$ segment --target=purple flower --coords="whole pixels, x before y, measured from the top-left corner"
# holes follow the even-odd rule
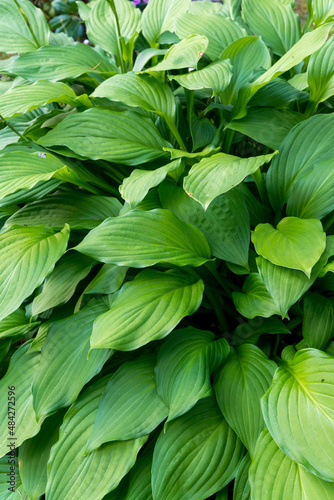
[[[148,4],[148,1],[150,0],[143,0],[145,4]]]
[[[139,5],[141,2],[141,0],[132,0],[132,2],[131,3],[135,6]]]

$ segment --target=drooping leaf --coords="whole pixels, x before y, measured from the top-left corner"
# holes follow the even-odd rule
[[[253,456],[255,445],[258,437],[265,425],[262,415],[260,400],[270,385],[272,380],[273,375],[277,367],[275,363],[267,358],[267,356],[256,346],[249,344],[244,344],[233,350],[221,369],[217,375],[214,388],[218,404],[222,412],[228,423],[236,433],[246,447],[250,455]]]
[[[311,292],[305,296],[303,301],[304,307],[304,313],[302,327],[302,334],[309,347],[319,349],[324,349],[330,340],[334,335],[334,305],[333,301],[317,293]]]
[[[314,110],[318,105],[319,103],[324,101],[334,95],[334,71],[333,67],[334,63],[334,39],[330,38],[317,52],[313,53],[310,59],[307,72],[308,78],[308,83],[310,90],[310,105]],[[334,14],[334,3],[333,5],[333,16]]]
[[[125,362],[110,379],[102,395],[93,428],[86,445],[86,453],[89,453],[108,441],[128,440],[135,439],[146,435],[153,431],[168,415],[168,409],[158,394],[154,375],[155,357],[151,355],[143,355],[133,361]]]
[[[133,112],[117,112],[95,107],[81,113],[70,114],[53,129],[40,139],[38,143],[44,146],[65,146],[82,156],[85,156],[94,160],[103,159],[128,165],[136,165],[163,157],[168,157],[167,153],[162,149],[171,145],[162,138],[151,119],[139,115]]]
[[[159,349],[156,370],[155,368],[158,392],[169,409],[168,422],[185,413],[195,405],[199,399],[207,397],[211,391],[210,375],[221,365],[229,353],[229,346],[224,338],[215,341],[214,334],[210,332],[189,327],[185,329],[179,329],[170,334]]]
[[[191,0],[152,0],[145,9],[142,18],[142,24],[144,36],[153,48],[160,34],[168,30],[172,30],[175,19],[188,10]]]
[[[27,298],[53,269],[55,264],[63,254],[65,252],[69,235],[69,228],[66,224],[63,230],[57,233],[46,226],[24,227],[15,226],[5,231],[0,234],[0,303],[1,307],[0,316],[1,320],[17,309],[25,298]]]
[[[103,302],[95,301],[88,305],[80,312],[62,320],[55,322],[49,327],[46,340],[43,346],[41,360],[33,384],[34,406],[38,419],[51,413],[60,408],[68,406],[75,401],[84,385],[101,370],[111,353],[108,349],[95,351],[87,358],[89,350],[89,341],[95,319],[106,311],[107,307]]]
[[[185,75],[173,76],[170,78],[177,81],[182,86],[190,90],[200,90],[204,88],[212,89],[213,95],[214,96],[224,90],[230,82],[232,75],[232,64],[227,60],[219,61],[215,61],[204,68],[200,70],[191,72]]]
[[[334,379],[334,359],[327,354],[316,349],[303,349],[298,351],[292,360],[287,360],[277,369],[270,387],[262,399],[262,408],[264,418],[270,433],[284,453],[314,474],[327,481],[333,481],[334,476],[333,429],[334,399],[333,395]]]
[[[89,387],[72,406],[65,416],[64,421],[60,429],[60,438],[52,448],[48,465],[48,480],[46,490],[46,497],[50,500],[92,500],[92,498],[102,498],[111,490],[115,489],[121,480],[134,464],[139,450],[146,441],[146,437],[128,441],[108,443],[86,456],[84,455],[86,443],[93,427],[102,393],[106,385],[107,379],[102,379],[93,386]]]
[[[246,35],[246,31],[239,25],[228,18],[218,14],[213,13],[204,15],[202,14],[197,14],[187,13],[178,17],[175,23],[175,31],[179,38],[183,39],[194,34],[205,36],[208,40],[208,47],[205,51],[212,61],[220,57],[225,48],[229,46],[233,42]]]
[[[333,497],[334,491],[334,487],[333,483],[325,481],[308,471],[301,465],[293,461],[281,451],[266,428],[261,435],[258,441],[253,461],[249,470],[249,479],[251,491],[251,498],[255,498],[258,500],[264,500],[268,498],[274,498],[278,500],[283,500],[290,497],[296,500],[312,500],[316,498],[320,498],[324,500],[329,500]]]
[[[280,312],[278,308],[260,276],[256,273],[252,273],[246,278],[241,292],[233,292],[232,296],[234,304],[237,310],[244,316],[251,319],[257,316],[265,317],[269,317],[275,314],[279,314]]]
[[[300,37],[300,23],[299,16],[293,10],[291,3],[285,3],[280,0],[272,0],[268,2],[265,0],[243,0],[242,7],[243,17],[246,23],[256,35],[261,36],[264,41],[273,51],[277,55],[282,56],[295,44],[297,43]]]
[[[302,219],[295,217],[286,217],[279,222],[276,229],[269,223],[263,224],[259,224],[252,233],[252,241],[258,254],[276,265],[303,271],[310,278],[312,267],[318,262],[326,247],[326,234],[323,230],[321,222],[317,219]]]
[[[250,236],[249,216],[242,193],[238,189],[233,189],[217,197],[206,210],[197,202],[186,194],[184,190],[170,183],[163,183],[159,189],[159,194],[161,201],[163,207],[172,211],[180,219],[197,227],[205,236],[210,246],[213,255],[219,258],[239,265],[248,268],[248,256]]]
[[[195,227],[179,220],[173,213],[168,210],[157,209],[146,212],[135,210],[123,216],[108,219],[97,228],[91,231],[75,249],[99,261],[125,266],[142,268],[162,262],[180,266],[191,265],[196,267],[201,265],[210,259],[210,248],[202,233]]]
[[[25,440],[30,438],[37,434],[41,426],[37,422],[35,412],[33,406],[32,383],[40,358],[40,354],[36,352],[27,353],[31,342],[27,342],[14,352],[11,358],[9,368],[5,376],[0,381],[1,406],[0,415],[1,419],[0,428],[1,437],[0,446],[0,456],[2,457],[10,451],[9,445],[12,438],[12,446],[19,447]]]
[[[211,397],[200,401],[188,412],[169,424],[165,433],[161,433],[154,450],[152,470],[152,486],[153,498],[159,498],[159,500],[168,500],[205,499],[225,486],[235,475],[243,454],[242,444],[223,417],[214,398]]]
[[[91,341],[91,349],[109,347],[113,349],[125,351],[137,349],[151,341],[163,338],[173,330],[183,317],[193,314],[197,310],[201,303],[204,286],[201,280],[196,281],[191,277],[185,275],[178,270],[171,270],[164,273],[153,270],[145,270],[138,274],[132,282],[127,283],[123,286],[109,311],[101,316],[95,321]]]
[[[270,162],[277,152],[271,154],[254,157],[243,158],[223,153],[219,153],[214,155],[209,158],[205,158],[191,168],[188,175],[184,179],[184,188],[187,194],[199,202],[206,209],[216,197],[228,191],[243,181],[245,177],[253,173],[264,164]]]

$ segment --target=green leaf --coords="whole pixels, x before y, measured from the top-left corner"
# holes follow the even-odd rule
[[[233,500],[250,500],[250,488],[248,475],[249,473],[249,468],[251,463],[251,459],[249,455],[250,454],[246,454],[239,467],[237,473],[235,480],[233,492]]]
[[[46,226],[24,227],[15,226],[5,231],[0,234],[0,303],[1,307],[0,318],[1,320],[17,309],[25,298],[27,298],[53,269],[55,264],[63,254],[65,252],[69,235],[69,228],[66,224],[64,229],[57,233]]]
[[[234,345],[238,345],[246,343],[252,344],[256,344],[262,334],[290,334],[290,331],[281,320],[276,317],[272,317],[267,319],[257,317],[257,318],[241,324],[236,327],[231,338],[231,340]]]
[[[216,197],[228,191],[240,183],[249,175],[255,172],[264,164],[270,162],[277,152],[276,153],[254,157],[242,158],[223,153],[219,153],[207,158],[205,158],[191,168],[188,175],[184,179],[183,186],[188,195],[200,203],[206,209]]]
[[[271,57],[268,49],[260,37],[248,36],[236,40],[232,44],[227,47],[221,55],[221,59],[229,59],[233,68],[233,75],[229,85],[224,91],[221,96],[222,102],[225,104],[235,104],[237,100],[238,94],[240,89],[249,82],[254,79],[254,71],[258,68],[269,69],[271,62]]]
[[[36,8],[29,0],[20,0],[19,3],[14,0],[0,0],[0,51],[10,53],[21,53],[33,51],[44,45],[48,45],[50,32],[45,16],[41,9]]]
[[[334,445],[333,432],[334,396],[333,392],[334,382],[334,358],[316,349],[303,349],[298,351],[292,360],[287,360],[277,369],[270,387],[262,399],[262,408],[264,418],[270,433],[282,451],[309,471],[327,481],[334,481]]]
[[[111,441],[124,441],[138,438],[146,435],[153,431],[168,415],[168,409],[158,394],[154,375],[155,357],[151,355],[143,355],[133,361],[125,362],[110,379],[101,398],[94,425],[86,446],[86,454],[100,447],[103,443]]]
[[[195,15],[199,15],[206,16],[213,13],[218,13],[222,15],[228,15],[228,13],[226,9],[225,8],[225,4],[223,5],[219,3],[214,3],[210,1],[212,0],[202,0],[198,2],[192,2],[189,7],[188,12]]]
[[[120,32],[118,34],[117,23],[110,4],[107,0],[99,0],[92,3],[89,16],[86,20],[87,34],[90,40],[95,44],[112,54],[119,54],[118,36],[122,37],[126,44],[141,28],[141,19],[140,10],[135,8],[128,0],[114,0],[118,18]]]
[[[21,494],[23,498],[26,498],[26,500],[31,500],[30,497],[26,496],[27,494],[22,485],[19,473],[18,465],[16,457],[12,459],[7,455],[0,459],[0,496],[2,500],[15,500],[19,499],[18,494]],[[15,475],[15,481],[14,479],[11,485],[9,482],[10,478],[7,474],[11,472],[13,477]],[[9,462],[9,460],[13,460],[13,463]],[[12,465],[13,469],[9,469]]]
[[[171,31],[173,28],[175,19],[187,11],[191,3],[191,0],[151,0],[149,4],[145,9],[143,13],[142,19],[143,35],[153,48],[159,35],[168,30]]]
[[[110,350],[99,350],[90,354],[89,359],[87,357],[89,350],[89,341],[95,319],[106,311],[107,307],[103,302],[93,301],[77,314],[55,322],[49,328],[46,340],[43,346],[41,360],[33,384],[34,406],[38,420],[60,408],[68,406],[75,401],[84,385],[101,370],[104,364],[110,356]]]
[[[290,3],[285,3],[280,0],[271,0],[270,3],[265,0],[243,0],[242,7],[243,17],[246,23],[256,35],[261,36],[264,41],[273,51],[277,55],[282,56],[295,44],[297,43],[300,37],[300,20],[298,15],[294,12]]]
[[[309,61],[307,73],[308,79],[308,83],[310,90],[310,104],[311,110],[316,108],[320,102],[322,102],[334,95],[334,71],[333,67],[334,63],[334,39],[330,38],[317,52],[313,53]],[[334,13],[334,3],[333,5],[333,15]]]
[[[18,309],[12,313],[2,320],[0,322],[0,338],[4,338],[20,336],[23,337],[29,332],[38,326],[39,322],[30,323],[23,309]]]
[[[152,484],[153,498],[159,498],[159,500],[185,500],[189,498],[197,500],[206,498],[223,488],[235,475],[243,454],[242,444],[233,431],[228,425],[220,412],[215,399],[211,397],[200,401],[188,412],[169,424],[165,433],[161,433],[156,444],[153,457],[152,474]]]
[[[300,113],[293,111],[268,108],[262,108],[258,109],[250,109],[245,117],[239,120],[233,121],[227,124],[225,128],[235,130],[274,150],[278,148],[293,127],[303,120],[304,116]]]
[[[75,249],[99,261],[125,266],[142,268],[163,262],[179,266],[190,265],[196,267],[210,260],[210,248],[202,233],[195,227],[179,220],[173,213],[168,210],[155,209],[148,212],[137,210],[132,211],[123,216],[108,219],[98,227],[92,230]]]
[[[43,146],[65,146],[79,154],[94,160],[103,159],[128,165],[136,165],[168,156],[162,149],[171,145],[162,138],[152,120],[132,112],[118,112],[101,109],[96,107],[80,113],[71,114],[64,118],[56,127],[41,138],[37,142]]]
[[[154,170],[141,170],[137,169],[133,170],[130,176],[124,179],[119,188],[122,197],[130,206],[135,207],[143,200],[151,188],[158,186],[166,177],[169,172],[174,172],[180,168],[181,160],[175,160],[164,166]]]
[[[116,67],[105,57],[87,45],[80,43],[62,46],[48,46],[42,47],[36,51],[2,61],[0,61],[0,70],[2,74],[11,74],[19,76],[32,81],[42,80],[57,81],[72,78],[76,78],[87,73],[92,74],[103,74],[110,75],[116,71]]]
[[[310,278],[312,268],[318,262],[326,247],[326,234],[323,230],[321,222],[316,219],[300,219],[296,217],[286,217],[279,222],[276,229],[270,224],[259,224],[252,233],[252,241],[258,254],[276,265],[303,271]]]
[[[9,433],[9,416],[14,416],[15,427],[14,431],[15,443],[15,447],[19,447],[25,440],[30,438],[37,434],[41,425],[37,423],[35,412],[33,407],[32,384],[40,358],[40,354],[35,352],[31,353],[27,353],[31,342],[26,342],[15,351],[11,358],[8,371],[4,377],[0,380],[0,392],[2,400],[0,415],[0,432],[2,437],[0,445],[0,456],[2,457],[10,451],[8,446],[9,442],[7,437],[11,437]],[[13,404],[13,394],[9,394],[9,387],[15,387],[14,392],[15,404]],[[12,411],[13,415],[9,414],[9,406]]]
[[[139,455],[134,466],[130,471],[128,475],[129,483],[126,495],[123,500],[153,500],[151,484],[151,472],[153,452],[152,440]]]
[[[151,76],[145,75],[136,75],[132,73],[125,73],[127,74],[117,75],[108,79],[98,86],[91,96],[94,97],[106,97],[114,101],[120,101],[129,106],[140,107],[146,110],[157,114],[168,121],[174,121],[176,110],[175,98],[170,87]]]
[[[205,236],[210,246],[213,256],[242,266],[248,269],[248,256],[250,236],[249,216],[243,195],[238,189],[233,189],[217,197],[210,205],[206,211],[202,206],[185,193],[184,189],[167,182],[161,185],[159,189],[159,194],[163,208],[171,210],[179,219],[192,224],[198,228]]]
[[[330,17],[334,15],[334,8],[333,1],[331,0],[312,0],[311,5],[312,12],[314,21],[316,26],[317,26],[325,21]]]
[[[108,347],[118,350],[126,351],[136,349],[151,341],[163,338],[169,334],[185,316],[192,315],[200,305],[204,288],[203,282],[183,274],[178,270],[171,270],[163,273],[155,270],[145,270],[138,274],[132,282],[127,283],[123,286],[108,312],[102,315],[95,321],[91,341],[91,349]]]
[[[5,118],[9,118],[21,114],[52,102],[65,103],[74,106],[76,105],[76,94],[69,86],[63,83],[56,83],[40,80],[31,85],[27,86],[26,84],[17,86],[9,90],[0,97],[0,113]]]
[[[208,45],[208,39],[204,36],[192,35],[176,44],[171,46],[169,50],[167,51],[163,60],[156,65],[145,70],[148,73],[193,67],[197,67],[198,62],[203,55]]]
[[[267,356],[256,346],[249,344],[244,344],[233,350],[221,369],[217,375],[214,388],[218,404],[222,412],[228,423],[236,433],[246,447],[250,455],[253,455],[256,442],[259,435],[265,427],[265,424],[262,416],[260,400],[270,385],[272,380],[273,375],[277,367],[275,363],[267,358]]]
[[[275,210],[279,210],[290,197],[295,183],[301,179],[305,172],[310,172],[318,165],[326,160],[332,160],[334,153],[334,114],[328,114],[326,115],[317,115],[297,125],[288,135],[280,147],[280,153],[273,161],[266,178],[268,196],[272,205]],[[312,183],[315,183],[315,192],[317,189],[317,182],[313,176]],[[292,199],[289,204],[295,205]],[[308,184],[306,178],[304,183]],[[321,177],[321,170],[319,173]]]
[[[254,81],[244,86],[244,88],[240,91],[236,105],[233,111],[233,119],[243,118],[247,113],[247,105],[251,98],[255,95],[258,90],[275,78],[288,71],[320,48],[326,40],[329,32],[333,25],[333,23],[328,23],[310,32],[304,34],[300,40],[269,69]]]
[[[311,292],[305,296],[303,301],[304,307],[304,313],[302,327],[302,334],[309,347],[323,350],[334,335],[334,306],[333,301],[317,293],[313,293]]]
[[[197,71],[193,71],[184,75],[172,76],[169,78],[175,80],[182,86],[190,90],[200,90],[204,88],[212,89],[213,95],[214,96],[224,90],[230,82],[232,75],[232,64],[227,60],[222,61],[216,61],[210,64],[203,69]]]
[[[60,411],[46,419],[43,424],[39,433],[32,438],[24,442],[19,449],[20,478],[26,491],[33,500],[38,499],[45,491],[47,480],[47,464],[51,448],[58,439],[59,429],[63,419],[64,411]]]
[[[249,103],[252,106],[279,108],[285,106],[291,102],[296,101],[304,102],[309,100],[309,93],[299,90],[292,85],[292,80],[287,81],[280,77],[276,78],[258,90],[256,94],[252,98]],[[302,88],[307,88],[307,81],[306,86]]]
[[[265,317],[269,317],[275,314],[279,314],[281,312],[278,308],[260,276],[256,273],[252,273],[246,278],[241,292],[233,292],[232,296],[234,304],[237,310],[244,316],[251,319],[257,316]]]
[[[206,11],[205,15],[201,14],[193,14],[189,13],[179,16],[175,23],[175,31],[179,38],[183,39],[194,34],[205,36],[208,40],[208,46],[205,51],[212,61],[220,57],[225,48],[226,48],[233,42],[246,35],[246,31],[239,25],[228,18],[218,14],[212,13],[208,14]]]
[[[89,258],[83,255],[79,255],[75,252],[71,252],[62,257],[51,274],[45,280],[41,293],[35,297],[32,303],[32,316],[35,316],[51,308],[64,304],[70,300],[79,282],[86,277],[96,262]]]
[[[110,491],[116,488],[121,480],[135,463],[138,451],[146,441],[146,437],[135,440],[108,443],[86,456],[84,454],[86,443],[93,427],[101,397],[107,381],[103,378],[93,386],[89,387],[72,406],[65,416],[64,421],[60,429],[60,438],[52,448],[48,468],[48,479],[46,491],[46,497],[50,500],[91,500],[93,498],[102,498]]]
[[[281,451],[266,429],[262,434],[258,441],[254,458],[249,471],[249,479],[251,490],[251,498],[259,500],[264,500],[270,498],[274,498],[278,500],[283,500],[287,498],[292,498],[295,500],[313,500],[317,498],[325,500],[329,500],[333,498],[334,492],[334,487],[333,483],[325,481],[307,471],[304,467],[293,461]]]
[[[14,213],[5,223],[5,227],[10,227],[15,224],[33,226],[33,225],[44,224],[57,229],[61,229],[67,222],[73,230],[91,229],[97,226],[108,217],[117,216],[122,206],[116,198],[90,195],[72,190],[69,197],[65,192],[59,191],[42,199],[26,205],[21,209]]]
[[[158,392],[169,409],[168,422],[187,412],[201,399],[207,397],[211,392],[210,376],[223,362],[228,355],[230,350],[228,343],[225,339],[219,339],[215,341],[215,337],[213,333],[189,327],[185,329],[179,329],[170,334],[159,349],[157,363],[155,371]]]

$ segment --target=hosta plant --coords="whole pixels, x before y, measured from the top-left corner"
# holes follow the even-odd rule
[[[150,0],[143,10],[128,0],[96,0],[76,3],[90,43],[78,43],[64,33],[52,33],[43,13],[28,0],[0,0],[0,50],[10,56],[0,62],[0,222],[0,400],[0,500],[25,498],[29,500],[301,500],[334,500],[334,117],[334,75],[333,0],[310,0],[309,18],[302,28],[291,0],[228,0],[221,2],[178,0]]]

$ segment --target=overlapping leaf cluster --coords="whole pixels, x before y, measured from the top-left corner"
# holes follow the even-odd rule
[[[0,500],[13,499],[19,494],[8,490],[8,437],[15,436],[18,454],[15,489],[29,500],[224,500],[295,500],[334,499],[334,201],[334,75],[333,0],[311,0],[307,24],[302,29],[291,0],[226,0],[224,4],[189,0],[150,0],[143,13],[127,0],[95,0],[77,5],[91,44],[79,44],[65,34],[51,32],[43,14],[28,0],[0,0],[0,50],[11,55],[0,62],[0,219],[0,343],[1,381]],[[7,393],[14,385],[16,417],[8,417]]]

